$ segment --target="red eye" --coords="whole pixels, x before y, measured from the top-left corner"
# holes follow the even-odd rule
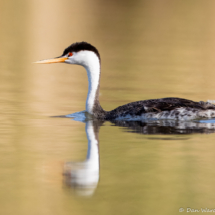
[[[72,56],[73,54],[74,53],[69,53],[68,56]]]

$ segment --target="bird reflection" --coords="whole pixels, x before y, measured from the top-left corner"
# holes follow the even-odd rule
[[[99,138],[98,140],[99,130],[100,126],[105,122],[103,121],[93,120],[85,121],[86,125],[85,129],[88,141],[88,150],[86,160],[81,162],[69,162],[65,163],[64,168],[64,181],[67,186],[74,188],[75,192],[79,195],[84,196],[92,196],[96,189],[99,181]],[[124,132],[129,132],[141,134],[148,134],[157,135],[155,134],[171,135],[178,134],[176,135],[185,134],[205,133],[206,134],[215,133],[215,123],[206,123],[190,121],[174,121],[154,120],[146,122],[140,121],[111,121],[113,126],[122,127]]]
[[[100,126],[98,121],[94,121],[90,120],[86,122],[86,126],[85,129],[88,141],[88,150],[86,160],[82,162],[69,162],[65,163],[64,168],[64,180],[65,184],[71,187],[75,188],[75,190],[78,195],[85,196],[91,196],[94,192],[97,186],[99,179],[99,143],[98,136],[99,128]]]
[[[213,123],[202,122],[196,121],[186,121],[166,120],[153,120],[148,122],[140,121],[112,121],[113,125],[125,128],[124,131],[129,132],[143,134],[165,134],[163,135],[172,134],[188,134],[203,133],[207,134],[211,133],[215,133],[215,122]]]

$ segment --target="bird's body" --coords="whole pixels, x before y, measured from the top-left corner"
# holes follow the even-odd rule
[[[210,118],[215,117],[215,107],[213,104],[206,102],[196,102],[189,100],[178,98],[174,98],[170,97],[170,98],[155,99],[133,102],[119,107],[105,114],[104,117],[107,120],[117,119],[118,120],[124,120],[129,119],[135,120],[158,119],[193,120],[193,119]]]
[[[99,94],[100,72],[100,56],[98,50],[93,46],[88,43],[84,42],[75,43],[70,46],[64,50],[63,55],[57,58],[35,62],[38,63],[52,63],[65,62],[65,63],[81,65],[85,68],[87,72],[89,85],[88,86],[88,94],[86,102],[86,111],[93,117],[98,119],[107,120],[142,120],[154,118],[159,119],[191,120],[195,119],[206,118],[210,118],[215,117],[215,105],[208,102],[195,102],[190,100],[178,98],[167,98],[146,100],[133,102],[119,107],[111,111],[104,111],[99,102]]]

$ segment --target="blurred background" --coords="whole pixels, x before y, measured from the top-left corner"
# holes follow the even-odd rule
[[[214,135],[199,135],[169,138],[141,136],[123,132],[118,127],[113,127],[108,123],[100,129],[100,182],[93,196],[86,198],[82,198],[75,194],[75,191],[64,186],[62,172],[64,162],[72,160],[84,160],[86,156],[87,142],[84,124],[67,119],[49,117],[68,114],[84,110],[88,84],[86,72],[82,67],[63,64],[39,65],[31,64],[35,61],[60,56],[66,47],[75,42],[86,41],[95,46],[100,51],[102,66],[100,101],[105,110],[111,110],[118,106],[132,101],[173,96],[200,101],[215,100],[215,71],[215,1],[189,0],[184,1],[156,0],[122,0],[111,0],[107,1],[97,0],[42,0],[0,0],[0,153],[0,214],[41,214],[81,214],[177,214],[180,207],[192,207],[198,209],[202,207],[215,207],[214,184]]]

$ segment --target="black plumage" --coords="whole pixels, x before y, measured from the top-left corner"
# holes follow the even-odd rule
[[[64,50],[63,54],[61,55],[64,56],[69,53],[72,52],[87,51],[93,51],[98,57],[100,61],[100,55],[98,51],[95,47],[88,43],[83,41],[84,42],[77,42],[72,44]]]
[[[96,110],[94,111],[96,119],[97,118],[102,118],[100,119],[110,120],[122,117],[122,118],[127,116],[129,115],[132,117],[140,116],[143,114],[150,113],[154,114],[164,112],[164,110],[167,115],[169,115],[171,111],[175,111],[171,113],[173,113],[176,119],[180,117],[181,116],[179,111],[177,110],[180,108],[184,108],[185,112],[182,116],[186,115],[186,111],[189,112],[189,111],[195,113],[199,111],[214,110],[215,110],[215,105],[212,104],[208,102],[202,102],[204,101],[196,102],[189,100],[180,98],[168,97],[170,98],[155,99],[139,101],[134,102],[130,103],[120,106],[115,109],[111,111],[104,111],[99,104],[98,101],[95,104]]]

